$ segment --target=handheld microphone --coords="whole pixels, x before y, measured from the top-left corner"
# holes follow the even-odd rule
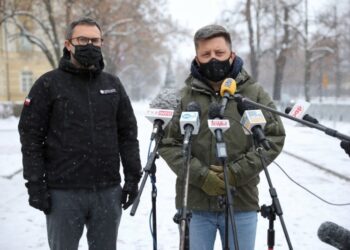
[[[319,124],[319,121],[315,118],[309,115],[310,114],[306,114],[302,116],[302,119],[315,124]],[[287,107],[285,110],[286,115],[287,114],[291,113],[292,108],[291,107]]]
[[[155,137],[159,132],[162,129],[169,123],[172,117],[174,112],[173,110],[165,109],[149,109],[146,114],[145,116],[149,121],[153,123],[153,130],[151,136],[151,140],[154,140]]]
[[[261,110],[257,109],[251,105],[248,104],[243,102],[238,102],[237,104],[237,108],[239,113],[242,117],[240,121],[241,125],[245,128],[244,133],[248,135],[251,134],[247,131],[251,132],[258,143],[259,144],[263,146],[265,150],[269,150],[271,148],[268,141],[265,136],[263,130],[265,126],[266,122],[265,118]]]
[[[230,96],[231,96],[235,93],[237,85],[235,80],[231,78],[226,78],[222,83],[222,84],[220,88],[220,96],[222,96],[223,97],[221,105],[220,114],[222,116],[224,115],[224,111],[225,109]]]
[[[327,221],[327,222],[322,223],[319,228],[317,233],[320,240],[332,246],[338,248],[336,249],[345,250],[350,249],[350,231],[332,222]]]
[[[187,105],[186,111],[181,113],[180,122],[181,134],[185,135],[184,136],[183,146],[184,150],[187,149],[192,134],[198,134],[200,125],[200,117],[201,109],[198,103],[193,101]]]

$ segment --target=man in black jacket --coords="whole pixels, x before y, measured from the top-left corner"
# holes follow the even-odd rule
[[[102,71],[104,66],[101,50],[103,41],[100,27],[97,22],[89,18],[83,18],[71,23],[67,31],[63,56],[60,61],[59,68],[42,75],[35,83],[25,101],[19,124],[19,130],[22,147],[24,176],[29,195],[29,205],[43,211],[46,215],[49,245],[51,249],[58,250],[77,249],[85,224],[87,228],[87,237],[90,250],[116,249],[116,240],[122,211],[121,206],[125,209],[132,204],[137,195],[141,171],[136,119],[129,99],[119,79]],[[125,183],[121,189],[120,158],[122,163]]]

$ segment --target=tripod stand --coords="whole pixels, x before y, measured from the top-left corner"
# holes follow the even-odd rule
[[[183,205],[181,211],[181,216],[179,221],[180,227],[180,250],[188,250],[189,248],[189,222],[191,217],[191,213],[188,213],[187,208],[188,193],[189,181],[189,174],[191,155],[191,144],[192,140],[190,139],[187,146],[183,148],[184,163],[185,175],[183,190]]]
[[[270,195],[272,199],[272,204],[269,206],[263,205],[261,208],[261,215],[265,218],[269,218],[269,225],[268,234],[267,238],[268,250],[273,250],[275,242],[274,222],[276,218],[276,214],[279,216],[282,228],[287,241],[288,246],[290,250],[294,249],[293,248],[289,236],[283,217],[282,207],[281,206],[278,198],[276,189],[273,187],[271,179],[269,173],[267,169],[267,165],[264,154],[263,155],[263,150],[261,146],[253,134],[253,140],[260,158],[262,166],[268,182]]]
[[[229,228],[229,221],[230,219],[234,240],[235,250],[239,250],[238,237],[237,238],[236,226],[234,217],[233,202],[233,198],[232,200],[233,193],[231,188],[229,184],[228,177],[227,156],[226,145],[223,139],[222,132],[221,130],[217,129],[216,131],[215,129],[216,145],[217,157],[220,161],[222,167],[223,165],[224,174],[224,178],[226,194],[225,209],[225,239],[224,248],[225,250],[229,250],[229,234],[228,236]]]
[[[148,155],[148,160],[144,169],[143,170],[145,174],[143,177],[142,181],[140,186],[138,195],[134,202],[131,210],[130,215],[134,216],[136,212],[140,199],[142,193],[146,182],[149,175],[150,175],[152,186],[152,191],[151,195],[152,203],[152,224],[153,232],[152,230],[153,244],[153,249],[156,250],[157,248],[157,236],[156,207],[157,189],[155,184],[156,182],[156,169],[155,160],[160,157],[159,156],[157,152],[158,150],[159,144],[162,138],[164,133],[162,129],[160,129],[160,130],[155,136],[155,145],[152,152]],[[152,140],[151,138],[151,142],[152,144]]]

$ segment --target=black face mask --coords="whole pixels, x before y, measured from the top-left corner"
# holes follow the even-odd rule
[[[102,58],[102,55],[101,48],[92,44],[89,44],[85,45],[75,45],[75,50],[74,57],[82,66],[87,67],[94,65],[97,65]]]
[[[210,62],[200,64],[199,67],[199,72],[206,78],[212,81],[216,82],[222,80],[229,74],[231,67],[230,62],[228,57],[228,59],[224,61],[220,61],[214,58],[209,61]]]

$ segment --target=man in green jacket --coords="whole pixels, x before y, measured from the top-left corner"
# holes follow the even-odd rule
[[[223,168],[216,156],[216,139],[208,127],[208,110],[211,103],[221,103],[222,99],[219,93],[221,85],[224,79],[229,77],[235,79],[237,83],[237,93],[254,101],[270,107],[275,108],[271,99],[261,86],[253,80],[243,68],[243,60],[232,51],[231,39],[229,34],[224,27],[217,25],[209,25],[200,29],[195,33],[194,40],[196,56],[191,65],[191,73],[186,80],[186,85],[181,92],[181,99],[171,122],[166,129],[166,134],[158,151],[177,176],[176,187],[176,208],[181,210],[183,198],[184,168],[182,150],[183,137],[180,130],[179,120],[182,112],[186,110],[188,103],[194,101],[200,105],[201,111],[200,129],[198,134],[192,136],[192,148],[190,166],[190,173],[187,208],[193,213],[189,224],[190,250],[208,250],[213,249],[217,230],[219,230],[222,242],[224,242],[225,222],[224,208],[219,204],[219,198],[226,194],[223,176]],[[224,114],[224,119],[229,119],[230,127],[223,135],[227,151],[228,174],[229,184],[236,189],[233,198],[239,250],[254,250],[257,221],[257,212],[259,208],[258,192],[259,174],[263,169],[259,156],[254,147],[252,136],[245,134],[240,124],[241,116],[237,110],[237,103],[231,99],[227,104]],[[285,132],[280,118],[272,113],[263,111],[266,121],[264,132],[272,148],[264,153],[269,165],[278,155],[282,149],[285,137]],[[229,249],[234,249],[233,233],[229,226]]]

